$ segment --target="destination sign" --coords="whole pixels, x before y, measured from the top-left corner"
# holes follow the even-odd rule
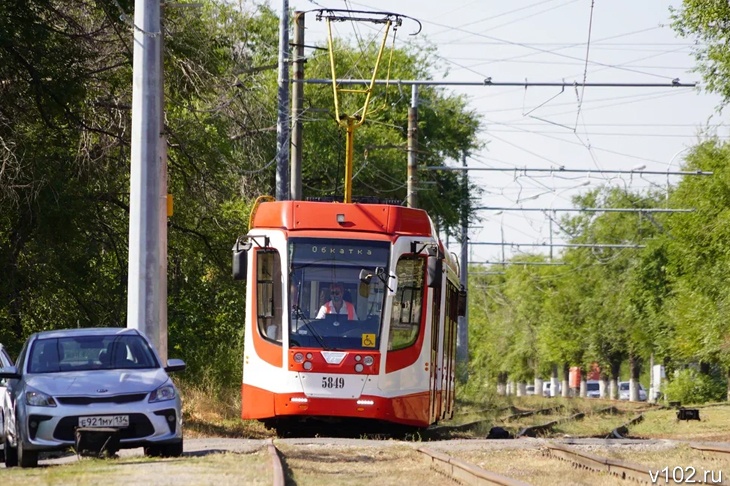
[[[319,262],[326,261],[339,262],[351,264],[361,264],[367,266],[386,266],[389,258],[389,242],[370,242],[359,240],[341,240],[306,238],[296,239],[292,237],[291,242],[293,249],[293,261],[298,262]]]

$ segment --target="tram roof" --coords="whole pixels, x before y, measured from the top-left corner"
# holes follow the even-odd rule
[[[434,236],[432,223],[425,210],[385,204],[375,204],[299,201],[275,201],[271,202],[262,202],[255,211],[250,228],[274,228],[285,229],[289,231],[308,230],[347,231],[368,232],[397,235]]]

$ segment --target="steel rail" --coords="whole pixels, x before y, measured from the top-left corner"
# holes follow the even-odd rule
[[[276,447],[273,442],[273,439],[266,439],[266,446],[271,459],[272,464],[273,486],[285,486],[286,483],[280,456]]]
[[[730,445],[725,443],[721,444],[713,443],[692,443],[688,446],[693,449],[705,452],[714,452],[726,454],[730,454]]]
[[[542,424],[522,428],[516,435],[517,438],[526,436],[529,437],[537,437],[541,433],[546,432],[558,425],[572,421],[581,420],[585,417],[585,412],[580,412],[570,416],[561,418]]]
[[[583,452],[563,445],[551,443],[546,446],[548,454],[556,458],[571,462],[582,468],[606,473],[617,476],[623,479],[632,479],[639,482],[653,484],[649,473],[651,469],[644,465],[600,456]]]
[[[611,433],[607,438],[612,438],[623,439],[629,432],[629,427],[635,424],[642,422],[644,418],[643,412],[628,421],[624,424],[614,429]]]
[[[518,480],[492,472],[470,463],[450,456],[444,453],[431,449],[423,447],[415,449],[422,454],[431,468],[444,474],[448,477],[463,484],[476,485],[519,486],[529,486],[529,483]]]

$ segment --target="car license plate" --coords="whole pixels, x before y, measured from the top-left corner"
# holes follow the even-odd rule
[[[129,415],[113,415],[111,416],[89,416],[79,417],[79,427],[129,427]]]

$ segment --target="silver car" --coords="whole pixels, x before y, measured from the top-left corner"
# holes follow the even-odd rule
[[[2,407],[4,422],[2,429],[6,466],[37,467],[39,452],[69,449],[76,444],[76,428],[118,428],[119,448],[143,447],[147,456],[181,456],[183,449],[181,399],[167,372],[180,371],[186,367],[184,361],[171,359],[164,368],[152,345],[144,335],[135,329],[119,328],[90,328],[40,332],[30,336],[21,350],[16,365],[0,370],[0,379],[7,379],[7,390]]]
[[[2,437],[2,430],[4,419],[3,421],[2,403],[3,403],[6,391],[6,385],[7,379],[0,378],[0,437]],[[3,345],[0,342],[0,372],[3,368],[7,368],[13,365],[13,362]],[[2,441],[0,441],[0,448],[4,447],[3,446]],[[3,453],[0,453],[0,458],[4,457]]]
[[[624,381],[619,383],[619,400],[630,400],[630,382]],[[639,401],[647,401],[647,395],[646,391],[640,383],[637,384],[639,388],[638,393],[638,397]]]

